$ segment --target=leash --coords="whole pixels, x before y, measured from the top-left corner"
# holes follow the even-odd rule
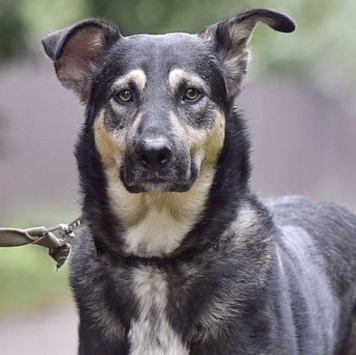
[[[47,248],[51,257],[56,261],[56,270],[60,269],[66,261],[70,253],[72,240],[75,236],[74,232],[84,227],[82,217],[80,217],[68,224],[60,224],[47,228],[43,226],[24,229],[10,228],[0,228],[0,247],[14,247],[32,244],[33,245],[38,245]]]

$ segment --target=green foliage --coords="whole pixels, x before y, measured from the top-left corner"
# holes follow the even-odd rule
[[[229,1],[219,2],[210,0],[199,0],[195,1],[185,0],[178,1],[152,0],[133,0],[129,2],[122,0],[108,0],[104,3],[100,0],[90,0],[90,13],[105,17],[119,24],[122,33],[127,34],[144,32],[155,33],[177,31],[196,32],[208,24],[216,21],[232,12],[245,7],[248,1],[240,1],[239,8],[236,5],[236,1]]]
[[[237,2],[233,0],[218,1],[210,0],[130,0],[56,0],[52,1],[42,0],[0,0],[0,62],[22,53],[29,46],[40,47],[39,40],[44,34],[89,16],[105,17],[118,24],[123,34],[147,32],[153,33],[171,31],[195,32],[207,25],[215,22],[233,12],[252,7],[269,7],[285,12],[295,19],[298,25],[298,31],[291,35],[273,34],[262,25],[257,30],[251,44],[255,55],[250,71],[253,77],[270,75],[277,76],[291,76],[312,79],[324,86],[329,83],[336,83],[346,86],[356,85],[356,50],[355,41],[356,23],[354,19],[356,4],[355,0],[312,0],[287,1],[273,0],[241,0]]]
[[[22,313],[26,311],[34,311],[56,304],[62,303],[68,300],[70,296],[69,288],[67,285],[67,266],[65,266],[58,272],[55,271],[55,265],[51,258],[47,256],[45,250],[37,246],[25,246],[16,248],[0,248],[0,316],[12,315],[16,313]]]
[[[355,89],[356,81],[356,63],[354,59],[356,55],[355,35],[356,29],[356,23],[353,18],[356,11],[356,2],[352,0],[345,0],[341,2],[336,0],[309,0],[281,2],[277,0],[270,0],[267,5],[286,13],[293,17],[297,24],[297,31],[289,36],[269,35],[262,29],[257,29],[254,41],[259,43],[254,48],[255,55],[253,65],[258,77],[265,75],[287,75],[313,81],[325,89],[326,86],[351,87]],[[251,5],[253,6],[259,2],[250,0]]]
[[[0,63],[9,59],[16,55],[23,53],[26,48],[25,41],[25,28],[24,24],[20,15],[20,3],[10,0],[1,0],[0,7]]]

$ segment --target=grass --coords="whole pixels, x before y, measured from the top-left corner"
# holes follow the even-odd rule
[[[60,303],[68,301],[70,296],[69,288],[67,284],[67,266],[65,266],[58,272],[55,271],[54,262],[46,255],[46,251],[34,246],[28,246],[19,248],[3,249],[0,250],[0,317],[16,313],[25,313],[34,311]]]
[[[63,303],[68,302],[70,298],[70,290],[67,282],[68,266],[64,265],[57,273],[55,270],[55,263],[53,259],[49,257],[47,249],[37,246],[21,246],[23,247],[5,248],[0,248],[0,317],[35,312],[40,309]],[[24,228],[43,225],[48,226],[54,225],[61,222],[70,222],[78,215],[78,211],[65,209],[55,210],[46,208],[41,210],[32,208],[22,211],[11,219],[7,225],[8,226],[19,228]]]

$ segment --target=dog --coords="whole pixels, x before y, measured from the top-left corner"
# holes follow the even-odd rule
[[[66,87],[73,90],[85,106],[86,118],[76,148],[82,195],[82,208],[86,229],[77,243],[71,262],[70,280],[79,313],[79,355],[164,355],[303,354],[307,355],[356,354],[354,327],[356,284],[356,216],[336,204],[316,202],[300,196],[289,196],[266,202],[260,201],[250,189],[250,144],[245,122],[236,100],[242,88],[249,60],[248,42],[257,23],[264,23],[276,31],[288,33],[295,30],[294,21],[285,15],[268,9],[253,9],[235,14],[194,34],[180,33],[123,36],[115,25],[100,19],[87,19],[46,36],[43,41],[46,54],[53,61],[59,81]]]

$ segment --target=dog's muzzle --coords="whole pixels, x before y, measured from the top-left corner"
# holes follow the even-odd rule
[[[173,191],[182,192],[189,190],[197,176],[197,169],[193,163],[189,153],[189,149],[185,149],[184,144],[178,144],[168,137],[163,135],[157,136],[150,135],[146,136],[141,136],[133,142],[132,146],[127,150],[124,163],[121,168],[120,173],[121,180],[128,191],[133,193],[146,192],[152,192],[152,193]]]

